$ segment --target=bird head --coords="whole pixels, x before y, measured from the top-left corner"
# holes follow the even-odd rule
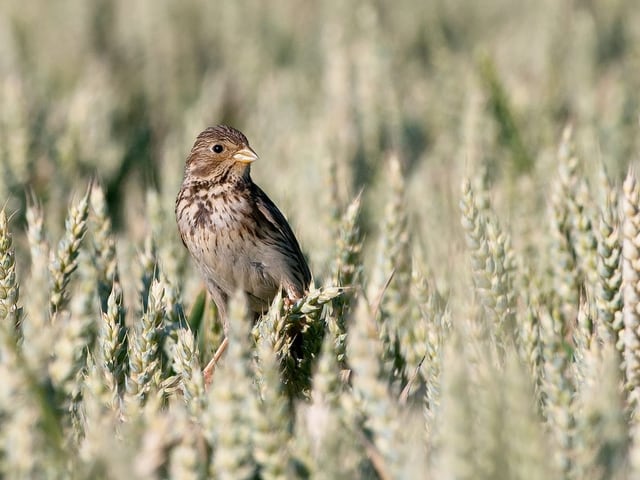
[[[251,163],[258,159],[257,153],[249,146],[247,138],[239,131],[231,127],[223,125],[209,127],[198,135],[186,163],[186,173],[197,178],[215,180],[223,175],[227,178],[231,176],[244,177],[249,174]]]

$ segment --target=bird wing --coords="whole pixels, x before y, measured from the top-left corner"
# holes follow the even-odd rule
[[[274,266],[281,265],[279,280],[290,296],[301,297],[311,283],[311,274],[307,263],[303,255],[297,240],[286,219],[277,207],[257,185],[253,184],[252,194],[257,208],[254,213],[260,217],[256,219],[257,224],[266,226],[263,240],[269,246],[269,250],[266,254],[266,261]],[[269,256],[275,257],[271,263]]]

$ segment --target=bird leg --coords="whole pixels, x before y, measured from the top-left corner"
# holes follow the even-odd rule
[[[226,336],[216,351],[213,357],[206,366],[202,372],[204,380],[205,386],[207,386],[211,384],[214,371],[217,363],[222,355],[226,349],[228,345],[228,338]]]

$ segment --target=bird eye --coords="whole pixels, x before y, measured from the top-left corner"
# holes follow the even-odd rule
[[[215,153],[221,153],[224,149],[224,147],[223,146],[219,144],[215,144],[212,148],[212,151]]]

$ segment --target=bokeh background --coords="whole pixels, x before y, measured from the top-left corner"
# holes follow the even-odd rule
[[[5,0],[0,6],[1,143],[2,174],[0,192],[12,210],[22,211],[26,187],[51,206],[52,223],[59,225],[71,190],[77,187],[79,179],[97,176],[103,184],[118,230],[138,226],[147,188],[157,188],[168,201],[179,188],[184,160],[196,134],[209,124],[228,123],[244,131],[262,158],[252,174],[287,212],[312,256],[328,241],[320,219],[338,203],[344,205],[363,187],[369,200],[364,208],[374,210],[386,180],[383,165],[390,151],[399,154],[409,191],[408,207],[417,218],[416,229],[439,234],[422,236],[421,242],[429,244],[428,237],[451,236],[450,216],[456,212],[459,178],[483,167],[491,182],[513,184],[506,207],[517,217],[518,209],[544,208],[544,184],[564,125],[572,123],[584,161],[604,163],[615,178],[619,178],[637,151],[638,99],[640,88],[637,10],[631,0],[522,2],[508,1],[292,2],[281,0],[271,2],[111,1],[16,2]],[[438,259],[437,245],[428,245]]]
[[[84,353],[104,349],[100,334],[70,337],[76,321],[98,332],[116,264],[130,336],[148,312],[152,279],[164,284],[166,323],[202,307],[202,284],[179,238],[172,209],[194,137],[207,126],[224,123],[242,130],[260,157],[251,174],[287,216],[310,262],[317,286],[342,282],[340,268],[347,267],[358,291],[337,323],[337,357],[345,371],[344,329],[366,316],[362,301],[371,306],[394,271],[395,275],[375,319],[381,359],[379,380],[388,387],[382,405],[394,405],[405,385],[412,383],[409,424],[424,424],[427,457],[410,437],[393,437],[392,420],[368,423],[376,413],[365,405],[381,391],[357,383],[341,391],[351,406],[335,406],[338,417],[356,430],[332,434],[336,451],[305,449],[311,434],[291,432],[288,454],[312,476],[323,474],[322,458],[334,459],[328,478],[417,478],[426,468],[436,478],[550,478],[634,478],[627,450],[635,448],[633,403],[618,386],[627,381],[627,392],[640,387],[640,379],[615,377],[625,352],[587,355],[591,345],[607,345],[597,326],[616,335],[621,331],[620,256],[618,199],[626,171],[637,163],[640,148],[640,10],[637,0],[399,0],[395,1],[193,0],[0,0],[0,192],[16,252],[13,284],[21,284],[20,304],[24,305],[24,352],[34,352],[29,371],[14,383],[41,386],[59,418],[64,446],[83,446],[84,455],[67,463],[88,474],[102,461],[105,476],[134,463],[141,478],[172,475],[171,447],[160,442],[153,464],[138,468],[147,450],[99,452],[111,448],[110,439],[87,435],[71,412],[85,408],[77,394],[95,369]],[[23,426],[47,418],[41,407],[26,407],[18,421],[0,407],[0,425],[7,427],[0,459],[4,474],[30,477],[63,468],[45,455],[26,461],[18,446],[56,444],[46,432],[12,446]],[[134,443],[155,431],[153,421],[176,422],[177,433],[194,428],[177,407],[162,414],[128,411],[139,423],[122,436]],[[506,353],[528,367],[514,371],[477,353],[504,348],[504,331],[489,324],[510,321],[517,345]],[[105,196],[91,199],[88,237],[74,236],[80,200],[92,178]],[[112,236],[118,261],[104,268],[100,242]],[[526,415],[500,399],[513,394],[534,404]],[[195,362],[205,362],[214,347],[201,333]],[[614,378],[600,397],[587,372]],[[212,453],[193,446],[202,477]],[[50,353],[38,327],[50,338],[73,338]],[[69,315],[55,327],[49,325],[53,302]],[[0,399],[5,408],[26,394],[17,387]],[[477,407],[454,400],[479,393],[485,403]],[[440,398],[440,365],[452,372]],[[103,421],[108,414],[92,412],[83,417],[87,423]],[[507,447],[516,436],[532,442],[530,447]],[[56,284],[56,272],[68,268],[66,283]],[[258,454],[254,471],[269,478]],[[360,212],[347,208],[360,193]],[[594,265],[612,257],[604,274]],[[585,410],[612,421],[598,424]],[[454,327],[479,318],[476,327]],[[50,373],[64,363],[67,375]],[[97,278],[101,293],[86,286]],[[177,374],[167,362],[162,375]],[[444,341],[452,327],[458,340]],[[523,417],[520,427],[508,422]]]

